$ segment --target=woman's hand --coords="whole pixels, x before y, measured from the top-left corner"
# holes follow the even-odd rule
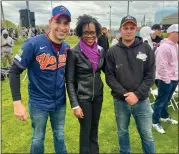
[[[78,118],[84,118],[84,115],[82,110],[79,106],[78,108],[74,109],[74,115]]]

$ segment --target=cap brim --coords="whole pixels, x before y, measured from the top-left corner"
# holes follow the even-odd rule
[[[52,19],[57,20],[59,20],[57,19],[61,16],[66,16],[68,19],[70,23],[71,21],[71,17],[66,14],[58,14],[54,16],[53,15]]]

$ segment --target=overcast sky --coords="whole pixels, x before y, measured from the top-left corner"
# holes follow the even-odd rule
[[[54,7],[59,5],[63,5],[67,7],[70,11],[72,15],[72,17],[71,28],[75,28],[76,23],[76,19],[79,15],[88,14],[98,19],[102,26],[109,28],[109,5],[113,6],[112,7],[111,10],[112,28],[118,28],[120,24],[122,17],[126,16],[127,12],[127,6],[128,2],[126,1],[52,1],[52,6]],[[146,20],[150,20],[154,21],[154,16],[156,11],[159,9],[163,8],[163,1],[134,1],[130,2],[130,7],[129,14],[137,18],[138,23],[141,23],[142,20],[145,14]],[[51,15],[51,1],[29,1],[29,7],[31,12],[35,12],[36,25],[43,24],[48,24],[48,20],[50,19]],[[6,19],[12,21],[16,23],[20,23],[20,17],[19,10],[21,9],[25,9],[26,7],[26,1],[4,1],[2,2],[5,18]],[[178,7],[178,1],[164,1],[164,7],[168,7],[169,6],[174,7]]]

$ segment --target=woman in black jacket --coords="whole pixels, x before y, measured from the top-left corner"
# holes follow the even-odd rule
[[[80,127],[80,154],[95,154],[99,153],[98,138],[98,127],[100,116],[103,98],[103,84],[100,75],[101,71],[104,67],[104,52],[102,47],[98,46],[96,40],[99,36],[101,32],[101,26],[96,19],[92,17],[87,15],[79,16],[76,28],[76,33],[80,40],[75,47],[70,50],[67,55],[66,74],[66,81],[67,89],[71,105],[72,109],[73,107],[74,115],[79,119]]]

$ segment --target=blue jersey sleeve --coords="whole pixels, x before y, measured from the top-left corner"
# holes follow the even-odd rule
[[[24,69],[28,68],[29,65],[33,60],[35,56],[34,55],[34,51],[35,49],[30,41],[26,41],[23,45],[21,49],[22,53],[23,54],[17,54],[15,55],[13,63],[15,64],[20,68],[24,70]]]

